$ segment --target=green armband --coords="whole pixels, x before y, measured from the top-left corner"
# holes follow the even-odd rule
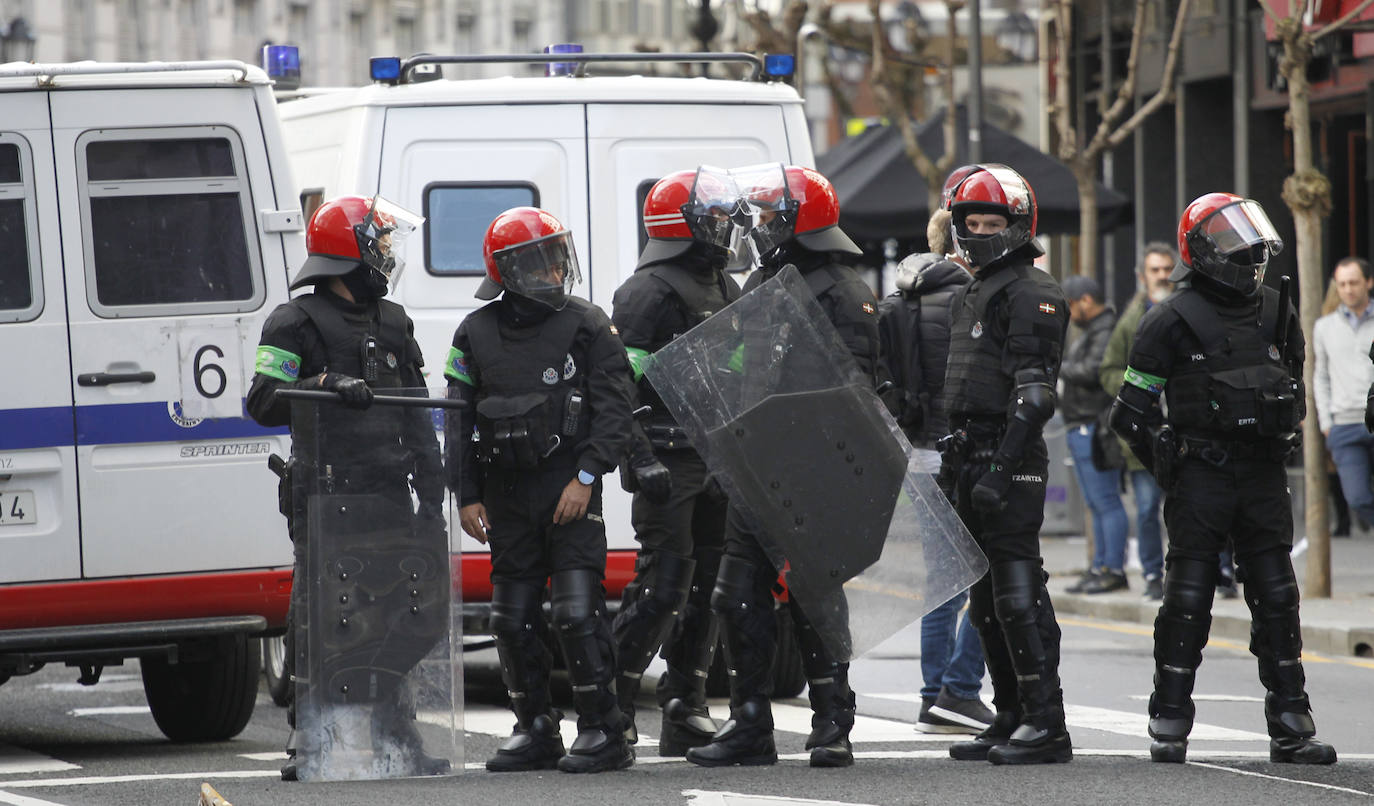
[[[287,382],[293,382],[299,379],[301,360],[300,356],[285,350],[267,345],[259,345],[257,350],[255,372],[268,377]]]

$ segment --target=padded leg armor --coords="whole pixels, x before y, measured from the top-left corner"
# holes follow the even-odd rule
[[[1016,673],[1001,625],[997,618],[993,602],[991,573],[988,573],[971,587],[969,605],[971,623],[979,633],[985,661],[993,687],[994,720],[988,727],[969,741],[953,743],[948,751],[953,759],[985,761],[992,747],[1006,744],[1021,721],[1021,709],[1016,683]]]
[[[709,604],[721,561],[720,550],[698,550],[695,554],[697,565],[686,601],[663,648],[668,670],[660,679],[656,694],[662,713],[659,754],[664,757],[681,757],[690,748],[708,744],[720,725],[710,717],[706,701],[705,686],[713,660],[719,635],[718,622]]]
[[[487,770],[498,772],[554,769],[565,752],[559,729],[562,714],[550,707],[548,682],[551,660],[544,637],[547,632],[541,608],[543,586],[529,582],[502,582],[494,585],[491,624],[497,647],[503,677],[517,721],[513,734],[486,763]]]
[[[1187,739],[1193,724],[1196,709],[1191,698],[1196,675],[1209,634],[1217,574],[1217,562],[1181,558],[1171,561],[1166,578],[1164,596],[1155,622],[1154,637],[1154,689],[1149,702],[1149,734],[1153,740],[1150,751],[1152,761],[1181,763],[1186,760]]]
[[[727,554],[721,561],[719,574],[710,603],[719,620],[725,639],[730,666],[731,716],[706,746],[689,749],[686,754],[687,761],[703,766],[759,765],[774,764],[777,759],[770,702],[773,654],[776,646],[776,625],[771,587],[777,573],[770,567],[761,569],[747,560]]]
[[[1017,681],[1022,720],[1006,744],[989,749],[988,760],[995,764],[1063,763],[1072,760],[1071,740],[1065,726],[1062,693],[1058,673],[1060,633],[1044,582],[1046,578],[1039,562],[1022,560],[1002,563],[992,568],[996,615],[1006,639]]]
[[[637,732],[634,722],[634,701],[639,691],[642,675],[670,631],[688,597],[695,566],[695,560],[667,552],[641,553],[636,563],[636,579],[625,589],[621,608],[613,624],[619,670],[616,683],[619,707],[625,719],[627,740],[632,744],[637,742]]]
[[[578,718],[578,736],[565,756],[558,761],[557,768],[565,772],[588,773],[628,768],[634,762],[634,753],[625,736],[625,720],[619,708],[613,682],[614,650],[609,627],[604,616],[604,595],[599,572],[587,569],[556,571],[552,577],[552,608],[555,631],[566,661]]]
[[[401,776],[425,776],[446,774],[450,769],[450,762],[446,759],[430,756],[424,752],[423,741],[416,727],[416,710],[412,693],[406,682],[402,681],[390,695],[373,706],[371,729],[375,755],[396,768],[391,774]]]
[[[1299,617],[1299,593],[1287,549],[1277,549],[1249,558],[1243,564],[1245,595],[1252,617],[1250,651],[1258,658],[1259,678],[1266,689],[1265,714],[1271,740],[1270,756],[1273,763],[1332,764],[1338,759],[1334,747],[1315,739],[1315,727],[1305,689],[1305,676],[1301,661],[1301,637]]]
[[[805,745],[810,752],[810,767],[851,767],[854,760],[849,735],[854,724],[855,714],[855,696],[848,684],[848,663],[836,662],[799,606],[792,602],[789,607],[794,624],[804,670],[808,679],[808,695],[813,713],[811,722],[812,728]]]

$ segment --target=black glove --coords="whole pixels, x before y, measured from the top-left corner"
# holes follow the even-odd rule
[[[967,433],[962,429],[958,429],[952,433],[936,441],[936,448],[941,457],[941,463],[936,478],[936,483],[949,501],[954,501],[959,474],[965,463],[970,445]]]
[[[972,506],[980,513],[989,514],[1002,510],[1006,504],[1006,496],[1011,484],[1011,472],[1007,463],[995,456],[988,471],[983,473],[971,491]]]
[[[1372,385],[1368,394],[1364,420],[1367,430],[1374,433],[1374,385]]]
[[[631,470],[639,492],[643,493],[650,502],[657,504],[665,503],[671,495],[672,484],[671,473],[668,468],[654,457],[633,466]]]
[[[323,375],[321,385],[325,390],[337,393],[342,401],[351,408],[364,409],[370,406],[373,400],[373,392],[364,380],[339,373],[330,372]]]

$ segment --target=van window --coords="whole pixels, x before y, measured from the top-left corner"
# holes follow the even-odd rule
[[[425,263],[430,273],[438,275],[479,275],[485,273],[482,245],[486,230],[496,216],[511,207],[540,205],[537,188],[527,183],[446,183],[427,186],[423,197],[425,224]]]
[[[3,246],[0,250],[0,322],[24,321],[35,318],[42,309],[41,286],[35,274],[39,264],[33,252],[35,244],[29,233],[35,231],[32,182],[26,181],[30,175],[27,147],[16,135],[0,134],[0,242]]]
[[[103,316],[164,315],[176,312],[214,313],[250,310],[260,306],[264,294],[254,221],[241,144],[234,133],[222,127],[157,131],[103,131],[84,134],[78,145],[86,223],[88,294],[93,311]]]

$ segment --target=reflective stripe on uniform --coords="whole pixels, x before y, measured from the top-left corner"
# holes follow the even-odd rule
[[[288,351],[268,345],[259,345],[257,351],[255,372],[278,380],[290,382],[298,380],[300,371],[301,357]]]

